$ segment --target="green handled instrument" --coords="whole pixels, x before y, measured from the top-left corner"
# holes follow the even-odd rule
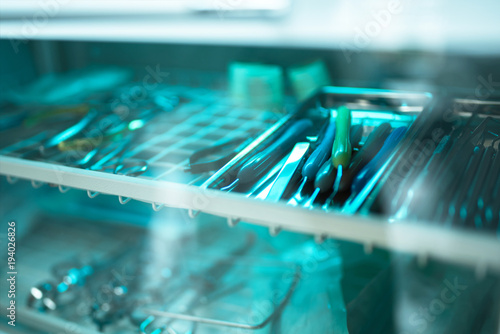
[[[336,128],[335,139],[333,144],[332,151],[332,162],[333,166],[337,168],[340,166],[344,167],[344,168],[349,166],[351,160],[352,150],[352,146],[350,140],[351,112],[346,106],[342,106],[337,109]]]

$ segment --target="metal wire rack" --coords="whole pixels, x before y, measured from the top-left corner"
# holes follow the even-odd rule
[[[120,203],[125,204],[132,199],[149,203],[156,212],[165,206],[186,209],[191,217],[203,212],[227,218],[229,226],[235,226],[240,220],[268,227],[271,235],[277,235],[282,229],[314,235],[318,243],[327,238],[338,238],[363,243],[368,253],[374,246],[414,254],[419,257],[421,263],[426,263],[428,257],[474,266],[481,277],[489,270],[500,271],[500,262],[497,255],[500,251],[500,242],[494,236],[457,230],[450,230],[437,226],[400,220],[388,222],[386,218],[373,216],[355,216],[287,206],[283,203],[270,203],[235,193],[228,193],[199,187],[211,177],[210,173],[195,175],[183,172],[190,154],[197,149],[219,141],[229,136],[257,136],[283,117],[274,113],[234,107],[224,95],[216,91],[177,87],[178,92],[189,90],[189,96],[200,96],[200,98],[183,105],[176,112],[163,114],[149,124],[147,134],[141,135],[131,148],[127,157],[147,160],[151,168],[142,176],[134,177],[71,167],[60,162],[65,160],[60,156],[41,161],[27,160],[20,157],[24,149],[39,145],[45,133],[41,133],[0,150],[0,174],[6,175],[8,183],[14,183],[19,179],[30,180],[34,188],[48,184],[59,188],[62,193],[72,188],[85,190],[92,199],[101,193],[117,196]]]

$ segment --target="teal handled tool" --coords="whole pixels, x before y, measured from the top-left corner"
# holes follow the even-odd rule
[[[335,136],[336,130],[335,118],[332,115],[328,126],[326,130],[323,138],[319,144],[316,148],[311,154],[304,165],[302,170],[302,174],[304,178],[314,178],[322,165],[331,155],[331,153]]]
[[[266,172],[287,154],[288,154],[296,143],[305,139],[312,126],[312,122],[308,119],[302,119],[296,121],[275,141],[265,149],[254,156],[241,167],[237,174],[237,178],[228,186],[221,188],[221,190],[231,190],[239,184],[248,184],[257,181],[266,174]]]
[[[484,207],[484,203],[479,200],[481,193],[488,183],[488,179],[491,171],[490,166],[493,166],[493,159],[495,152],[495,150],[491,145],[485,149],[480,163],[476,171],[474,171],[474,179],[469,190],[467,199],[462,202],[460,210],[458,213],[460,217],[466,224],[473,225],[479,229],[483,228],[485,221],[482,221],[480,213],[481,209]]]
[[[363,124],[355,124],[357,125],[353,125],[350,129],[350,139],[351,145],[354,151],[358,149],[363,136],[364,129]]]
[[[491,181],[486,184],[485,191],[479,196],[478,203],[482,210],[481,214],[484,222],[485,222],[485,226],[497,228],[499,225],[500,219],[499,215],[500,211],[500,201],[493,199],[500,197],[500,150],[498,147],[489,173],[492,177],[491,176]]]
[[[331,160],[331,155],[336,132],[336,125],[335,112],[331,111],[331,115],[330,122],[320,143],[309,157],[304,165],[302,172],[303,179],[298,189],[288,203],[290,205],[297,205],[305,200],[302,193],[308,180],[314,180],[314,185],[317,190],[319,187],[319,193],[331,190],[334,182],[337,171],[335,167],[333,167]],[[349,134],[351,143],[357,143],[361,142],[363,131],[363,127],[360,123],[352,127]]]
[[[369,135],[364,144],[357,154],[353,157],[352,162],[340,181],[340,186],[339,190],[342,191],[347,190],[350,186],[354,177],[372,160],[382,147],[385,141],[393,129],[389,123],[382,123],[373,130]]]
[[[374,158],[357,174],[353,180],[351,188],[352,194],[358,194],[372,177],[373,177],[391,155],[397,145],[405,135],[408,127],[399,127],[390,134],[385,141],[383,146]]]
[[[314,192],[304,205],[304,207],[312,208],[312,205],[318,195],[321,191],[326,189],[327,184],[330,180],[334,180],[333,188],[342,176],[343,168],[347,168],[351,160],[352,152],[352,147],[350,138],[351,132],[351,110],[344,106],[340,106],[337,111],[335,137],[332,147],[332,153],[330,161],[325,162],[319,172],[316,176],[315,183],[316,188]],[[336,170],[336,175],[334,179],[333,177]]]
[[[335,137],[335,130],[336,126],[333,111],[330,116],[330,120],[323,137],[320,142],[306,161],[302,169],[302,181],[295,194],[289,201],[288,204],[293,205],[297,205],[303,201],[302,192],[307,181],[315,178],[323,163],[330,158],[334,139]]]
[[[395,150],[398,145],[404,137],[408,129],[408,128],[404,126],[395,129],[387,138],[384,142],[384,144],[380,150],[375,156],[354,178],[351,185],[351,195],[344,205],[341,211],[347,213],[352,213],[355,209],[359,207],[366,198],[386,169]]]
[[[497,235],[500,236],[500,200],[493,200],[496,198],[498,199],[500,195],[500,151],[497,147],[497,150],[494,163],[492,168],[493,172],[491,173],[492,177],[491,184],[494,184],[491,188],[490,198],[486,199],[485,202],[490,204],[484,209],[484,214],[486,223],[485,225],[497,230]]]

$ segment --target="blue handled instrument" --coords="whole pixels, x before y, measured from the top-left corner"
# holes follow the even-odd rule
[[[300,119],[302,120],[295,121],[280,137],[260,153],[258,153],[243,165],[237,174],[237,178],[228,186],[221,188],[221,190],[230,190],[235,188],[239,183],[246,184],[259,180],[266,172],[286,155],[290,152],[296,143],[305,139],[312,126],[312,122],[308,119]]]
[[[367,183],[376,173],[383,165],[390,156],[393,151],[398,144],[406,133],[408,127],[399,127],[392,132],[387,138],[384,143],[382,147],[375,157],[356,175],[352,183],[351,190],[353,194],[359,193]]]

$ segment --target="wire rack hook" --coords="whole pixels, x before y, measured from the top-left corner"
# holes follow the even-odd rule
[[[71,189],[70,187],[66,187],[62,185],[58,185],[58,188],[61,193],[65,193],[69,191]]]
[[[240,221],[240,219],[239,218],[229,217],[227,219],[228,226],[231,227],[235,227]]]
[[[89,190],[87,190],[87,194],[89,198],[94,198],[100,194],[99,192],[93,192]]]
[[[277,226],[271,226],[270,228],[269,226],[269,231],[270,235],[274,237],[278,235],[281,231],[281,227]]]
[[[192,219],[196,218],[200,213],[200,211],[198,210],[188,209],[188,216]]]
[[[123,205],[129,202],[131,199],[132,198],[128,197],[125,198],[120,195],[119,194],[118,199],[120,203],[121,204]]]
[[[164,204],[158,204],[154,202],[153,201],[152,206],[153,210],[156,212],[160,211],[164,206]]]
[[[7,182],[10,184],[15,184],[19,179],[17,177],[13,177],[9,175],[6,175]]]
[[[42,182],[38,182],[35,180],[31,180],[31,184],[33,187],[33,188],[37,189],[43,186],[44,183]]]
[[[321,244],[326,240],[327,236],[324,234],[317,234],[319,235],[315,235],[314,239],[317,244]]]

